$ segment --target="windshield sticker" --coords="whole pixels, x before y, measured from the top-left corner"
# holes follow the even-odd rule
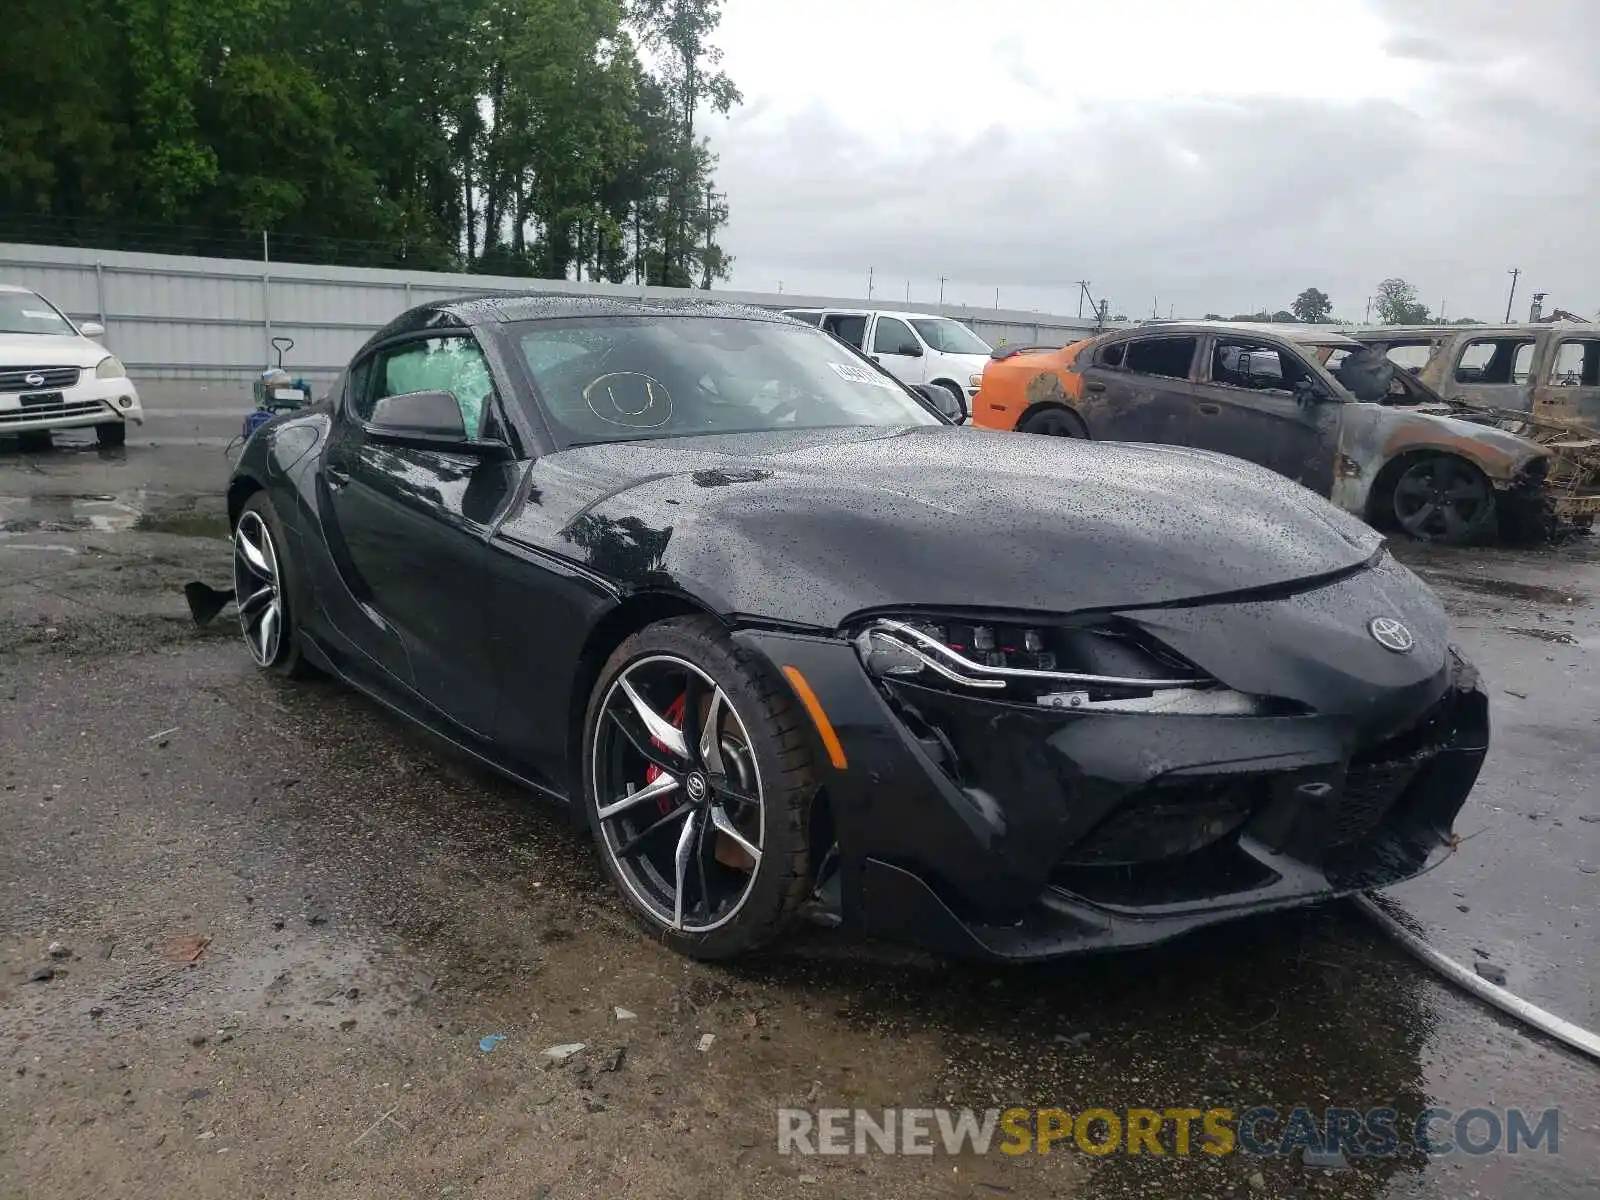
[[[894,381],[877,373],[862,365],[838,362],[829,362],[829,367],[838,375],[847,381],[861,385],[878,387],[893,391],[899,390]]]

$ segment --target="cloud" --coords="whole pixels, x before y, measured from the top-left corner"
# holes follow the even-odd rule
[[[1047,5],[987,32],[963,30],[955,5],[923,0],[913,25],[889,0],[873,7],[900,41],[805,76],[780,65],[750,81],[740,71],[769,63],[735,27],[725,67],[758,102],[713,131],[734,219],[723,240],[736,257],[736,286],[862,294],[870,266],[883,296],[900,299],[906,279],[923,300],[935,298],[940,275],[954,300],[989,305],[998,286],[1003,305],[1077,311],[1076,279],[1087,278],[1123,312],[1198,313],[1284,307],[1306,285],[1329,291],[1340,314],[1358,318],[1376,281],[1395,273],[1413,280],[1432,306],[1448,296],[1450,314],[1500,315],[1508,267],[1522,266],[1526,285],[1579,312],[1599,307],[1600,253],[1587,236],[1600,179],[1600,89],[1588,49],[1600,41],[1600,5],[1573,3],[1534,24],[1485,0],[1372,0],[1361,21],[1284,23],[1282,5],[1266,30],[1230,27],[1223,5],[1207,5],[1208,22],[1185,25],[1197,6],[1144,0],[1139,13],[1093,29]],[[805,34],[788,26],[774,31],[792,59],[805,61]],[[830,0],[815,0],[814,22],[832,21]],[[1100,87],[1123,66],[1139,80]],[[1240,20],[1262,14],[1235,0]],[[1182,45],[1152,34],[1171,26]]]

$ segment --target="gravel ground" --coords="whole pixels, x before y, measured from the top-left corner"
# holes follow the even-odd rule
[[[983,969],[807,928],[773,952],[732,967],[688,964],[638,934],[565,816],[465,763],[335,683],[287,685],[255,675],[228,628],[194,630],[177,589],[227,571],[217,499],[241,399],[235,388],[146,390],[154,417],[122,453],[100,453],[76,435],[35,456],[0,442],[0,1196],[578,1197],[582,1196],[1589,1197],[1600,1171],[1600,1095],[1595,1068],[1439,983],[1344,906],[1236,924],[1153,951],[1018,970]],[[1392,896],[1448,953],[1501,965],[1513,989],[1586,1025],[1600,1025],[1593,918],[1600,833],[1590,771],[1600,747],[1594,674],[1600,553],[1585,541],[1539,553],[1402,551],[1439,587],[1494,690],[1497,746],[1461,823],[1462,852]],[[1153,1107],[1560,1107],[1560,1153],[1362,1160],[1339,1172],[1244,1156],[969,1155],[805,1157],[777,1153],[776,1108],[943,1106]],[[541,1052],[580,1041],[586,1048],[559,1064]]]

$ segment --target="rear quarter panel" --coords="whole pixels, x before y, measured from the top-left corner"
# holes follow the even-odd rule
[[[981,386],[972,406],[972,424],[980,428],[1013,430],[1039,406],[1050,404],[1076,409],[1081,400],[1082,375],[1077,366],[1078,353],[1089,343],[1080,341],[1060,350],[1042,353],[1021,353],[1004,360],[991,360],[984,370]]]

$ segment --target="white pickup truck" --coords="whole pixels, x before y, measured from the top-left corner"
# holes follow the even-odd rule
[[[900,311],[828,309],[785,309],[782,315],[816,326],[861,350],[905,384],[936,384],[952,392],[963,414],[970,411],[970,400],[976,394],[993,348],[964,325],[950,318]]]

